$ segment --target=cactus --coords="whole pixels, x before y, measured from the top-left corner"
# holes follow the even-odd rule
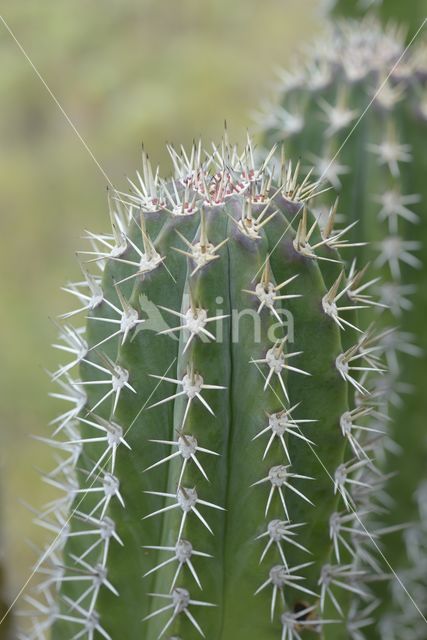
[[[337,17],[344,17],[361,18],[368,12],[377,16],[386,24],[391,19],[408,26],[408,38],[410,39],[424,23],[426,16],[425,3],[421,0],[412,0],[406,3],[395,0],[327,0],[326,8],[333,15]]]
[[[374,461],[376,432],[368,422],[378,403],[371,382],[384,367],[379,334],[362,319],[376,303],[361,273],[339,256],[358,244],[345,240],[349,227],[334,229],[334,206],[323,228],[307,206],[321,189],[317,181],[299,180],[298,169],[273,147],[265,160],[258,162],[250,139],[241,154],[225,140],[204,154],[199,144],[189,154],[169,148],[176,176],[165,183],[143,153],[143,169],[129,194],[110,194],[111,233],[89,235],[90,249],[79,254],[84,280],[66,286],[78,307],[63,315],[57,347],[72,356],[51,375],[68,407],[53,423],[53,435],[45,440],[62,455],[56,468],[45,476],[62,494],[40,512],[37,522],[54,532],[54,539],[38,561],[39,582],[36,595],[26,597],[32,627],[21,638],[94,639],[215,638],[225,640],[296,640],[317,634],[326,640],[354,637],[371,621],[370,580],[376,569],[360,563],[370,553],[363,511],[384,480]],[[70,323],[81,315],[88,318],[85,330]]]
[[[408,360],[407,355],[421,355],[427,347],[423,326],[427,307],[420,250],[427,239],[427,227],[420,214],[427,201],[425,181],[426,164],[422,141],[427,119],[425,46],[416,44],[404,54],[404,30],[394,26],[384,29],[370,17],[360,22],[343,21],[331,26],[330,38],[324,39],[314,49],[314,56],[299,74],[283,74],[283,85],[277,106],[268,105],[260,122],[266,144],[285,139],[287,148],[293,155],[315,164],[315,172],[327,180],[340,194],[341,206],[348,222],[361,221],[354,229],[372,242],[361,252],[365,260],[374,263],[379,301],[389,307],[388,311],[377,308],[378,322],[396,327],[394,333],[384,333],[389,375],[378,380],[384,390],[387,384],[389,401],[381,406],[388,418],[387,438],[382,441],[386,449],[395,451],[398,446],[402,453],[398,459],[399,474],[386,487],[397,505],[387,514],[375,517],[384,521],[379,529],[392,532],[384,541],[384,555],[398,571],[405,589],[411,594],[416,593],[417,609],[409,600],[399,580],[391,581],[392,599],[383,584],[375,592],[384,602],[379,625],[372,635],[386,639],[409,637],[421,640],[425,637],[425,624],[420,614],[427,609],[427,594],[425,541],[427,522],[424,505],[426,448],[424,417],[427,410],[425,397],[421,393],[405,395],[411,387],[416,388],[425,376],[425,362],[422,358]],[[382,468],[395,471],[397,459],[393,456]],[[395,530],[398,522],[413,523],[402,533]],[[409,425],[402,431],[402,423]]]

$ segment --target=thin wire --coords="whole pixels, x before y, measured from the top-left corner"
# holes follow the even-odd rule
[[[1,14],[0,19],[11,36],[42,83],[51,97],[82,144],[103,176],[111,187],[116,191],[115,187],[106,172],[100,164],[92,151],[59,101],[29,56],[21,43],[19,42],[14,33]],[[165,263],[162,264],[174,282],[176,283],[176,280]]]
[[[43,85],[55,103],[70,126],[92,159],[103,176],[111,187],[115,190],[115,188],[109,177],[96,158],[94,154],[63,107],[56,96],[53,92],[40,72],[27,53],[23,46],[19,41],[10,27],[2,15],[0,15],[0,19],[6,29],[20,50]]]

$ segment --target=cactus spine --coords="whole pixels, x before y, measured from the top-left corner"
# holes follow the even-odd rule
[[[394,332],[384,332],[383,342],[390,373],[377,379],[383,393],[382,411],[388,418],[376,424],[389,435],[381,441],[385,453],[402,450],[398,460],[399,474],[389,482],[387,490],[398,505],[389,514],[374,518],[383,520],[381,530],[391,532],[384,540],[383,554],[390,560],[410,594],[414,593],[420,610],[425,611],[427,599],[425,540],[427,525],[423,503],[425,499],[425,459],[424,416],[427,409],[423,394],[404,395],[425,376],[425,362],[420,358],[408,361],[407,356],[419,356],[427,345],[421,329],[427,308],[420,250],[426,238],[426,226],[420,215],[427,198],[424,176],[426,167],[421,134],[427,130],[425,45],[416,44],[404,56],[404,31],[395,27],[384,29],[370,17],[362,21],[342,21],[332,26],[327,46],[324,40],[314,50],[314,56],[301,73],[295,76],[284,75],[284,86],[277,107],[267,107],[265,119],[261,122],[267,145],[273,140],[284,139],[290,152],[318,165],[316,169],[339,192],[342,209],[350,222],[360,218],[364,237],[372,242],[363,252],[364,260],[373,262],[376,270],[373,277],[382,276],[376,286],[380,302],[389,307],[389,311],[377,309],[378,323],[395,327]],[[383,601],[379,627],[372,631],[372,638],[425,638],[425,624],[420,613],[408,599],[399,580],[391,581],[392,599],[386,590],[387,581],[374,591]],[[396,456],[391,456],[382,468],[394,472],[396,464]],[[415,523],[402,531],[396,531],[399,522]],[[410,426],[402,432],[402,421]]]
[[[80,638],[140,638],[297,639],[317,633],[321,638],[339,639],[369,622],[369,571],[357,565],[368,538],[356,501],[369,501],[370,489],[381,487],[382,476],[376,468],[366,418],[376,408],[369,384],[383,367],[376,331],[360,328],[356,309],[374,304],[362,282],[362,274],[347,270],[338,251],[348,251],[347,228],[334,229],[334,207],[324,227],[306,206],[320,189],[318,182],[299,181],[298,170],[274,149],[258,164],[250,139],[241,154],[225,140],[209,154],[196,145],[190,155],[170,149],[176,177],[165,183],[143,153],[143,170],[129,195],[115,194],[110,201],[111,233],[104,235],[89,234],[91,249],[80,254],[84,280],[67,286],[78,306],[64,316],[58,345],[73,356],[52,375],[69,407],[55,422],[50,444],[63,453],[60,463],[45,479],[61,489],[62,497],[45,507],[37,521],[54,532],[55,539],[40,563],[41,582],[36,597],[29,598],[34,628],[24,638]],[[88,318],[86,330],[68,324],[80,314]]]

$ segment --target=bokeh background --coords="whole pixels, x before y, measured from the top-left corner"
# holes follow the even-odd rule
[[[219,140],[226,119],[232,140],[243,141],[251,121],[251,111],[271,95],[277,67],[291,64],[292,54],[320,29],[317,0],[1,0],[1,14],[73,122],[113,184],[120,189],[126,189],[126,175],[132,176],[139,165],[142,140],[153,161],[169,170],[163,144],[168,141],[190,145],[194,136]],[[49,468],[49,450],[30,434],[49,436],[48,424],[58,409],[47,394],[52,390],[46,370],[54,370],[59,354],[49,347],[56,334],[52,318],[70,308],[72,302],[59,288],[67,281],[80,276],[73,253],[81,246],[84,229],[101,231],[107,227],[106,179],[71,128],[6,27],[0,21],[0,363],[0,470],[2,491],[1,526],[6,537],[12,595],[18,591],[26,579],[35,556],[29,542],[41,545],[46,535],[32,524],[33,515],[25,504],[41,505],[50,495],[37,470]]]

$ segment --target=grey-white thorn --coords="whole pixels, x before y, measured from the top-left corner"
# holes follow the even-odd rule
[[[173,216],[180,217],[196,215],[200,211],[201,203],[201,198],[197,191],[194,190],[194,186],[192,182],[188,182],[185,184],[183,193],[179,188],[181,186],[173,179],[168,183],[162,182],[163,193],[165,197],[165,210],[167,211]]]
[[[101,284],[100,278],[94,276],[81,265],[80,266],[85,278],[83,282],[72,283],[62,289],[64,291],[74,296],[82,306],[70,312],[61,315],[60,318],[66,319],[74,316],[84,311],[93,311],[105,301],[104,294]],[[84,294],[84,290],[88,290],[88,292]]]
[[[365,386],[357,380],[360,374],[375,372],[380,374],[385,372],[381,366],[377,355],[382,346],[375,343],[371,333],[367,332],[362,335],[360,340],[352,347],[337,356],[335,364],[338,371],[344,380],[352,385],[361,395],[366,396],[370,395]]]
[[[357,458],[368,458],[368,454],[360,441],[360,433],[385,435],[385,430],[358,424],[357,421],[371,415],[372,411],[372,407],[357,407],[354,409],[343,413],[340,417],[340,426],[342,434],[348,441],[354,453]]]
[[[292,524],[288,521],[284,520],[274,519],[269,522],[267,526],[267,530],[263,533],[256,537],[257,541],[268,537],[268,540],[260,558],[260,563],[264,560],[270,548],[275,545],[278,551],[284,566],[288,568],[286,557],[281,543],[287,543],[307,553],[312,553],[294,539],[297,534],[295,530],[304,525],[304,523]]]
[[[52,379],[54,381],[70,371],[82,361],[87,356],[88,350],[88,345],[84,336],[85,332],[85,327],[76,329],[76,328],[69,325],[58,326],[59,332],[59,338],[62,342],[52,344],[53,347],[66,353],[70,354],[73,358],[68,364],[60,366],[58,370],[53,374]]]
[[[183,235],[177,230],[175,231],[186,247],[185,251],[181,248],[171,247],[177,252],[190,259],[193,263],[194,267],[191,273],[192,276],[207,265],[220,258],[219,250],[228,242],[228,237],[216,245],[212,244],[208,238],[205,215],[203,209],[202,210],[200,216],[200,238],[193,244]]]
[[[377,609],[380,604],[380,600],[376,599],[364,606],[356,598],[351,603],[347,618],[346,627],[350,640],[366,640],[365,629],[375,624],[375,617],[371,614]]]
[[[74,517],[89,527],[86,529],[80,529],[76,531],[70,531],[67,538],[78,537],[89,537],[89,539],[96,538],[85,550],[79,557],[80,561],[84,559],[99,547],[101,547],[100,562],[104,565],[106,565],[111,540],[114,540],[123,547],[124,543],[117,533],[115,522],[107,516],[99,518],[78,511],[74,513]]]
[[[345,330],[346,326],[349,327],[358,332],[363,333],[361,329],[342,317],[342,313],[348,311],[353,311],[367,308],[368,305],[364,304],[354,304],[349,295],[353,285],[353,280],[348,280],[340,290],[340,286],[345,272],[342,271],[331,287],[322,299],[322,306],[324,313],[333,319],[333,320],[341,330]],[[339,303],[344,296],[344,305],[339,306]],[[345,303],[345,297],[348,297],[351,304]]]
[[[223,507],[207,501],[200,499],[195,488],[188,488],[180,486],[175,494],[163,492],[151,491],[145,491],[144,493],[151,495],[168,498],[174,500],[174,503],[146,515],[143,519],[150,518],[161,514],[167,511],[175,509],[181,509],[182,515],[177,537],[178,541],[182,535],[188,514],[193,512],[206,529],[213,535],[213,531],[198,509],[198,505],[206,506],[217,510],[226,511]]]
[[[289,515],[286,503],[284,491],[286,488],[294,493],[309,504],[313,505],[310,499],[292,485],[291,485],[289,481],[295,479],[299,479],[312,480],[313,478],[303,475],[289,472],[290,465],[278,465],[270,468],[267,476],[258,481],[254,482],[251,487],[263,484],[270,483],[270,489],[266,505],[265,514],[267,516],[274,495],[277,491],[279,495],[286,519],[289,521]]]
[[[75,490],[75,494],[95,494],[93,495],[101,494],[100,499],[92,510],[89,515],[93,516],[100,510],[99,518],[103,519],[113,497],[117,499],[124,509],[125,504],[120,491],[120,483],[117,477],[111,473],[102,471],[101,478],[101,486],[90,486],[87,488],[82,488]]]
[[[50,636],[51,626],[58,617],[60,611],[56,596],[47,589],[43,589],[40,593],[37,593],[37,597],[27,594],[23,596],[23,599],[30,608],[17,611],[17,615],[21,617],[30,618],[32,623],[32,628],[31,632],[20,633],[19,628],[17,631],[19,640],[47,640]]]
[[[209,318],[206,310],[192,305],[190,307],[185,313],[181,313],[169,308],[165,307],[159,305],[159,308],[180,318],[182,322],[179,326],[167,329],[159,332],[159,335],[165,335],[181,331],[185,332],[189,335],[182,353],[185,353],[195,337],[204,337],[215,342],[215,337],[206,327],[207,323],[216,322],[230,316],[226,315],[220,315]]]
[[[422,247],[422,243],[418,241],[411,241],[405,240],[398,235],[389,235],[375,245],[376,249],[380,252],[374,264],[378,267],[382,267],[387,264],[392,276],[396,281],[401,281],[401,262],[416,269],[422,268],[422,263],[420,259],[412,254],[413,251],[419,251]]]
[[[154,611],[145,617],[142,621],[146,621],[163,613],[171,611],[171,615],[159,634],[158,639],[162,638],[177,617],[181,614],[185,615],[200,635],[204,638],[205,634],[197,621],[189,609],[190,606],[197,607],[215,607],[217,605],[192,599],[189,591],[183,588],[174,588],[171,594],[149,593],[150,596],[169,600],[168,604]]]
[[[300,582],[304,580],[304,576],[298,575],[299,571],[313,564],[311,561],[294,567],[289,568],[284,565],[275,565],[270,569],[268,578],[255,592],[255,596],[270,586],[272,587],[272,594],[270,612],[272,621],[273,620],[277,601],[277,596],[280,595],[283,606],[286,602],[284,588],[293,589],[311,596],[317,597],[316,593],[301,585]]]
[[[210,481],[202,465],[197,458],[197,452],[218,456],[221,454],[199,446],[197,439],[193,435],[181,433],[176,441],[158,440],[150,440],[150,442],[168,445],[177,448],[177,450],[148,467],[143,471],[148,471],[175,458],[180,457],[182,458],[182,464],[178,481],[178,486],[181,486],[186,467],[189,461],[192,460],[204,478],[208,481]]]
[[[79,606],[83,606],[90,617],[94,611],[100,590],[103,586],[116,596],[119,596],[118,592],[108,579],[106,566],[102,563],[98,563],[94,566],[72,554],[70,557],[74,562],[73,567],[67,567],[67,573],[62,578],[61,583],[71,582],[76,583],[89,583],[89,585],[73,604],[70,608],[74,610]]]
[[[351,474],[357,472],[367,465],[372,464],[369,459],[358,460],[356,459],[340,464],[335,471],[334,476],[334,493],[341,495],[345,506],[348,511],[354,506],[354,502],[348,487],[354,486],[358,486],[370,489],[371,487],[370,483],[364,482],[348,476]]]
[[[419,222],[419,216],[412,211],[408,206],[420,203],[422,199],[420,194],[403,195],[396,189],[390,189],[379,195],[374,197],[374,201],[380,204],[381,208],[378,214],[379,221],[386,221],[388,225],[389,233],[393,235],[397,235],[399,230],[399,219],[415,224]]]
[[[137,269],[133,273],[117,282],[116,285],[120,285],[122,283],[144,275],[146,273],[153,271],[163,264],[164,258],[157,251],[146,230],[144,214],[141,212],[140,221],[140,226],[142,238],[143,250],[128,236],[127,241],[137,255],[137,260],[131,260],[119,257],[111,258],[115,261]]]
[[[336,231],[333,230],[333,225],[335,218],[337,203],[332,208],[329,214],[327,223],[320,224],[320,217],[316,218],[308,229],[308,218],[307,209],[305,208],[298,224],[297,231],[293,242],[293,246],[296,252],[307,258],[341,264],[341,260],[324,256],[317,255],[316,250],[325,247],[334,250],[358,246],[362,243],[348,243],[344,236],[356,223],[352,223],[343,229]],[[311,243],[312,235],[319,229],[322,237],[318,242]]]
[[[110,308],[120,317],[116,318],[110,318],[95,316],[88,316],[88,320],[113,325],[113,328],[117,326],[117,330],[112,332],[111,334],[94,345],[90,347],[90,350],[95,350],[105,343],[118,336],[121,336],[121,346],[126,341],[131,331],[146,321],[143,319],[139,319],[139,315],[137,310],[133,308],[123,295],[118,287],[116,285],[116,290],[122,309],[110,302]]]
[[[333,586],[337,587],[363,598],[367,597],[367,593],[356,584],[359,579],[366,574],[361,570],[354,569],[352,565],[335,565],[325,564],[322,568],[318,583],[320,587],[320,608],[323,613],[327,596],[330,598],[337,612],[343,617],[344,615],[342,608],[339,603],[332,590]]]
[[[284,294],[280,291],[297,278],[299,273],[276,285],[271,282],[270,277],[270,270],[268,262],[267,263],[260,281],[256,285],[254,290],[243,289],[244,292],[258,299],[259,305],[257,309],[257,313],[261,313],[262,309],[268,309],[282,325],[282,320],[277,309],[276,308],[275,303],[285,300],[301,297],[301,294]]]
[[[294,419],[291,414],[299,405],[299,403],[291,407],[280,412],[268,414],[268,425],[253,437],[253,441],[268,433],[269,437],[262,459],[265,459],[275,439],[278,439],[290,464],[291,462],[288,446],[286,440],[288,436],[295,437],[311,446],[315,444],[303,434],[300,425],[307,423],[313,423],[318,421],[314,419]]]
[[[150,374],[153,378],[166,382],[169,382],[176,385],[182,390],[160,401],[149,406],[148,409],[151,409],[167,402],[169,402],[181,396],[187,396],[187,401],[181,426],[183,429],[193,400],[197,398],[209,412],[212,416],[215,413],[202,395],[202,390],[224,390],[226,387],[218,385],[205,384],[204,378],[191,367],[188,367],[187,372],[181,380],[158,375]]]
[[[129,374],[128,370],[114,362],[106,355],[99,352],[98,354],[105,367],[87,359],[83,361],[90,366],[110,376],[110,379],[77,381],[73,384],[77,386],[111,386],[111,389],[100,398],[93,407],[90,408],[90,413],[92,413],[111,396],[113,396],[113,400],[112,415],[114,416],[123,389],[126,388],[136,394],[135,389],[129,384]]]
[[[64,429],[68,427],[79,415],[83,410],[87,402],[87,395],[84,389],[77,384],[80,381],[73,379],[67,372],[64,379],[56,379],[55,382],[60,386],[60,391],[49,393],[50,397],[72,404],[72,407],[52,420],[49,424],[55,427],[53,435],[54,437]]]
[[[259,364],[265,364],[270,368],[264,384],[264,390],[266,390],[274,374],[277,376],[286,399],[289,403],[289,398],[288,393],[282,374],[286,371],[290,371],[309,376],[312,374],[288,364],[289,360],[303,353],[302,351],[287,353],[283,350],[288,339],[287,336],[284,340],[276,342],[274,346],[267,351],[265,357],[260,359],[251,359],[251,363],[258,365]]]
[[[362,517],[367,514],[367,511],[353,512],[335,512],[331,514],[329,521],[329,534],[332,541],[336,560],[339,565],[341,562],[341,554],[340,549],[341,545],[353,558],[356,554],[356,549],[349,544],[348,537],[353,540],[354,536],[362,534],[368,537],[376,537],[375,534],[370,534],[366,532],[361,528],[360,523]]]
[[[90,614],[87,610],[80,606],[75,604],[71,598],[64,596],[64,602],[68,605],[67,610],[75,609],[76,613],[73,615],[70,613],[60,613],[57,615],[57,619],[77,624],[82,626],[82,630],[74,635],[70,640],[78,640],[81,638],[85,637],[89,640],[94,640],[96,631],[106,640],[112,640],[111,636],[106,631],[100,624],[100,616],[95,610]]]
[[[106,420],[100,416],[94,415],[94,420],[89,420],[85,418],[79,418],[80,421],[105,435],[99,435],[89,438],[81,438],[69,441],[69,444],[104,444],[105,448],[92,468],[88,477],[90,478],[95,472],[106,458],[108,457],[109,464],[111,473],[115,473],[116,457],[118,447],[122,445],[131,450],[130,446],[126,441],[123,434],[123,428],[116,422],[112,420]]]
[[[400,144],[397,139],[395,129],[390,127],[386,137],[379,144],[368,144],[367,149],[377,156],[377,161],[380,166],[386,165],[394,178],[399,178],[400,174],[399,163],[404,162],[408,163],[412,161],[411,146],[408,144]]]
[[[400,318],[403,312],[407,312],[412,310],[414,305],[410,299],[410,297],[416,293],[417,289],[416,285],[406,285],[395,282],[383,282],[378,288],[379,297],[381,304],[388,308],[395,317]]]
[[[342,185],[340,177],[347,174],[351,171],[350,167],[339,163],[335,157],[324,156],[320,157],[311,153],[306,155],[307,157],[314,167],[314,174],[318,176],[321,179],[330,183],[334,189],[339,190],[341,189]]]
[[[192,562],[192,557],[197,556],[207,558],[212,558],[212,555],[202,552],[194,550],[192,544],[187,540],[180,538],[174,547],[145,545],[144,549],[172,552],[173,556],[155,566],[144,574],[144,577],[156,572],[173,562],[177,561],[178,565],[173,578],[170,590],[173,591],[180,574],[184,566],[187,566],[197,585],[202,590],[202,584]]]
[[[111,227],[111,233],[107,234],[96,234],[89,231],[86,232],[86,237],[93,246],[93,251],[82,251],[78,254],[93,256],[89,261],[104,262],[109,258],[116,258],[120,257],[124,254],[128,247],[127,237],[130,223],[133,218],[133,206],[129,205],[122,207],[121,203],[118,199],[118,193],[115,194],[116,199],[113,206],[112,197],[108,198]]]
[[[346,292],[348,297],[353,304],[360,304],[369,307],[374,307],[384,309],[390,306],[382,301],[384,300],[378,301],[376,296],[371,295],[367,293],[367,289],[372,286],[378,285],[381,279],[380,277],[373,278],[366,282],[363,282],[363,278],[368,269],[368,265],[358,271],[356,269],[356,260],[352,261],[347,277],[347,284],[349,285]]]
[[[122,194],[143,211],[148,212],[156,212],[164,208],[165,204],[159,172],[159,166],[154,171],[148,156],[143,150],[142,157],[142,174],[138,171],[136,171],[138,182],[128,179],[134,194]]]
[[[358,110],[348,108],[345,94],[342,91],[338,96],[336,104],[330,104],[322,98],[319,98],[318,102],[324,114],[328,126],[325,132],[326,139],[332,137],[342,130],[347,128],[358,116],[359,114]]]

